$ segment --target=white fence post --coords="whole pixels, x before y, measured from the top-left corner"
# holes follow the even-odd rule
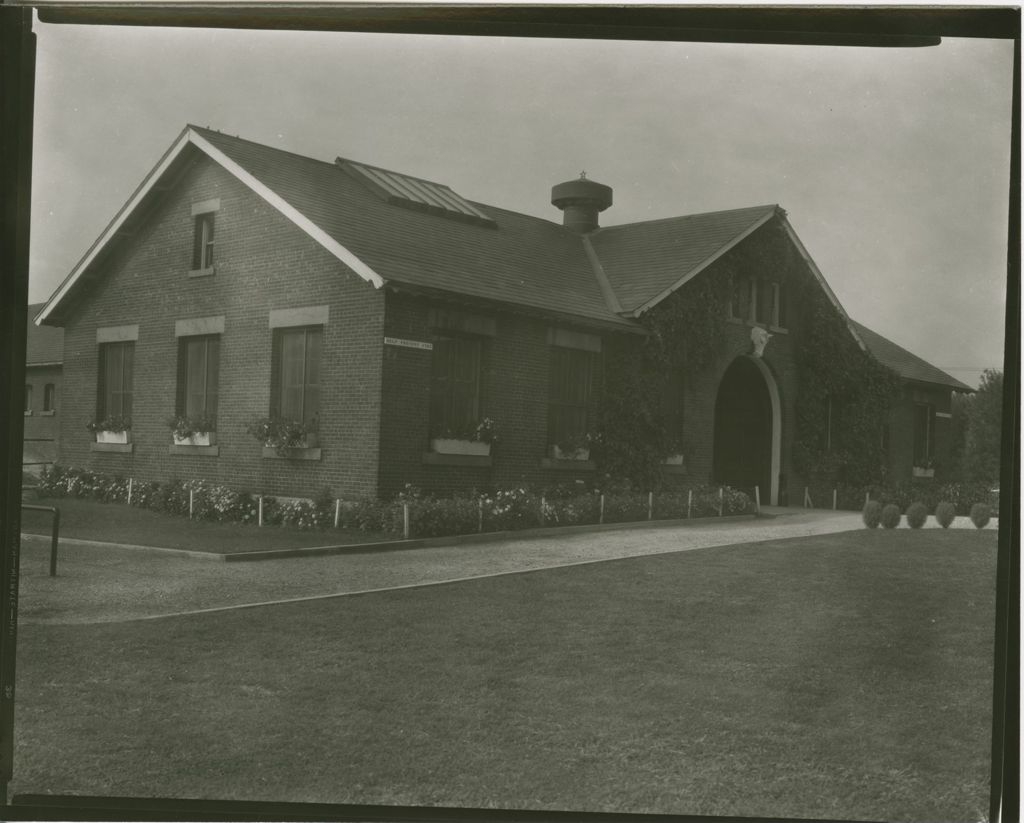
[[[724,491],[723,487],[720,487],[719,492],[719,516],[721,517],[723,514],[724,507],[723,505]]]
[[[600,496],[600,505],[599,520],[599,524],[603,524],[604,520],[604,505],[605,497],[603,493]]]
[[[481,496],[478,500],[478,533],[483,533],[483,499]]]
[[[759,486],[754,486],[755,496],[755,510],[758,514],[760,511],[760,499]]]
[[[403,505],[403,537],[409,540],[410,532],[409,504],[406,501]]]
[[[837,510],[837,490],[835,487],[833,490],[833,510]]]
[[[865,507],[870,501],[870,493],[868,490],[865,494]]]
[[[648,498],[648,521],[652,520],[653,510],[653,491],[649,491]]]
[[[264,508],[263,501],[263,496],[259,494],[258,499],[258,526],[263,527],[263,512]]]
[[[189,492],[189,518],[192,519],[193,515],[193,506],[194,490],[190,489]]]
[[[691,519],[692,515],[692,488],[688,492],[687,515],[687,519]]]
[[[340,520],[340,497],[336,501],[335,511],[334,518],[334,528],[338,528]]]
[[[131,504],[133,487],[133,478],[130,477],[129,480],[127,495],[127,503],[130,507]]]

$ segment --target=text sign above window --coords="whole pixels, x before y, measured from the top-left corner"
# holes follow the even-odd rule
[[[417,341],[390,337],[384,337],[384,344],[387,345],[411,348],[423,350],[432,351],[434,347],[432,343],[428,342]]]

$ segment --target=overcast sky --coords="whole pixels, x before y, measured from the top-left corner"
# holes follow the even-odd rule
[[[327,161],[343,156],[448,184],[468,198],[560,221],[550,199],[550,187],[581,172],[614,188],[614,206],[601,216],[604,225],[779,202],[850,316],[974,386],[983,367],[1002,367],[1012,56],[1010,41],[947,39],[938,47],[902,50],[177,29],[54,26],[36,23],[38,37],[30,298],[46,300],[189,121]]]

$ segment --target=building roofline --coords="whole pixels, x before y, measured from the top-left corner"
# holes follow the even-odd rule
[[[58,306],[62,303],[99,255],[115,238],[130,216],[135,213],[142,201],[155,187],[172,165],[191,145],[198,149],[244,184],[331,253],[357,275],[379,289],[384,283],[384,279],[360,259],[271,189],[214,146],[191,125],[187,125],[146,176],[126,202],[46,303],[35,319],[35,325],[42,325],[51,319]]]

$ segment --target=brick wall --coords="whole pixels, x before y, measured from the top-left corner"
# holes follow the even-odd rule
[[[29,441],[53,441],[57,440],[62,399],[61,394],[61,365],[53,366],[27,366],[25,384],[32,387],[31,412],[24,417],[24,440]],[[44,411],[44,392],[47,384],[53,384],[56,390],[54,407],[51,412]]]
[[[384,297],[223,169],[203,157],[167,195],[131,238],[101,263],[103,272],[79,303],[65,329],[64,387],[61,414],[61,462],[143,479],[202,478],[261,493],[311,495],[328,485],[337,496],[374,496],[377,484],[381,353]],[[263,459],[261,446],[244,429],[249,419],[269,413],[271,348],[270,310],[326,305],[330,316],[323,335],[320,441],[323,455],[319,461]],[[217,455],[171,453],[167,419],[174,414],[177,373],[176,320],[224,315],[226,321],[221,342]],[[90,449],[91,436],[83,426],[96,414],[98,352],[96,328],[138,323],[140,332],[135,347],[132,454],[99,453]],[[215,236],[215,275],[190,278],[193,242],[192,203],[219,197]]]
[[[949,470],[952,445],[952,427],[950,418],[943,416],[951,413],[951,390],[946,387],[904,384],[899,400],[894,404],[890,417],[889,448],[889,468],[891,480],[896,482],[910,479],[913,475],[914,462],[915,405],[919,403],[931,404],[936,414],[934,429],[934,446],[933,453],[936,464],[935,478],[941,480]]]
[[[468,308],[469,313],[494,319],[496,335],[484,337],[481,396],[483,416],[493,417],[500,429],[500,441],[492,450],[490,467],[426,464],[423,459],[430,447],[429,414],[431,351],[386,345],[384,359],[381,471],[380,486],[383,495],[401,490],[406,482],[436,493],[528,483],[541,487],[593,476],[593,472],[546,467],[543,462],[547,456],[548,372],[550,349],[547,336],[551,323],[524,315]],[[385,335],[428,343],[436,339],[436,331],[429,322],[431,309],[452,307],[408,295],[388,293]],[[595,414],[599,402],[601,381],[598,375],[591,405]]]

